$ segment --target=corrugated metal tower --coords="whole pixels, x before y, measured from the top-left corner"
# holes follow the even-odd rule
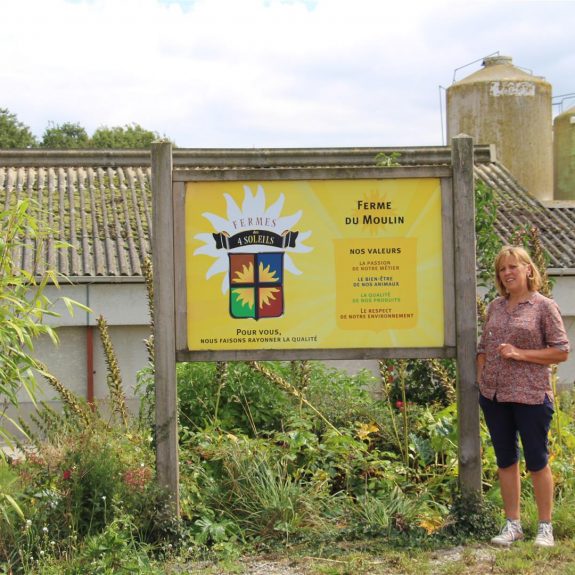
[[[575,107],[573,107],[557,116],[554,121],[554,137],[553,141],[554,159],[554,187],[556,200],[575,200]]]
[[[541,77],[534,76],[512,65],[512,59],[507,56],[495,56],[484,59],[482,69],[451,85],[447,90],[447,131],[449,139],[462,133],[472,136],[475,144],[495,144],[499,161],[508,168],[521,185],[533,196],[541,200],[553,200],[552,118],[551,85]]]

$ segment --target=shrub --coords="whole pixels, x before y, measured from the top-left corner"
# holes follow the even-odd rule
[[[39,279],[28,270],[21,269],[18,262],[17,253],[26,243],[32,242],[36,244],[38,253],[41,253],[41,244],[46,232],[35,215],[37,208],[31,200],[27,199],[15,203],[0,212],[0,396],[14,406],[18,405],[18,391],[23,387],[33,401],[35,396],[35,382],[34,371],[40,370],[33,357],[34,341],[40,335],[49,336],[55,343],[57,339],[54,329],[43,322],[45,315],[55,315],[51,310],[53,304],[43,292],[48,282],[58,285],[58,277],[53,271],[47,270]],[[3,420],[7,416],[0,412],[0,439],[9,440],[11,439]],[[66,298],[61,298],[70,310],[72,302]],[[41,261],[36,264],[41,267]]]
[[[225,430],[254,434],[280,429],[283,421],[293,407],[290,398],[263,376],[252,371],[244,362],[225,364],[225,371],[218,372],[218,363],[195,363],[179,364],[177,369],[179,409],[181,426],[196,430],[216,425]]]
[[[459,542],[463,542],[470,539],[486,540],[492,537],[498,530],[500,526],[500,508],[487,499],[484,498],[478,493],[472,491],[468,493],[457,492],[454,496],[449,516],[441,535]]]

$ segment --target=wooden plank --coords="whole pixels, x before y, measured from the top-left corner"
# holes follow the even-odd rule
[[[455,287],[454,264],[453,215],[453,183],[451,178],[443,178],[441,182],[442,210],[442,222],[443,268],[443,287],[444,321],[445,336],[444,343],[446,347],[455,347],[456,343],[455,308]]]
[[[396,167],[382,168],[357,166],[355,167],[325,167],[303,168],[230,169],[194,170],[174,170],[173,177],[174,181],[194,182],[213,181],[266,181],[289,180],[370,179],[415,178],[435,178],[448,177],[452,174],[448,166]]]
[[[402,147],[398,148],[386,147],[336,148],[279,148],[257,149],[175,149],[173,155],[174,166],[217,167],[221,168],[240,167],[256,167],[265,168],[343,165],[357,165],[374,166],[377,154],[398,154],[397,162],[404,166],[451,165],[451,151],[447,146],[439,147]],[[476,146],[475,161],[480,162],[495,162],[495,146]]]
[[[473,141],[470,136],[460,135],[452,139],[453,167],[454,241],[455,296],[457,364],[458,378],[457,392],[459,436],[459,481],[462,492],[481,492],[481,470],[478,392],[476,384],[476,358],[477,339],[475,226],[473,164]]]
[[[192,351],[181,349],[176,352],[177,361],[217,361],[286,360],[306,359],[317,360],[336,360],[340,359],[349,360],[358,360],[392,358],[411,358],[415,359],[438,358],[455,358],[456,354],[455,348],[442,348],[380,348],[358,349],[299,349],[277,350],[214,350]]]
[[[186,275],[186,249],[185,226],[185,184],[181,182],[173,183],[174,240],[174,260],[178,264],[174,266],[175,280],[175,319],[176,341],[176,349],[183,349],[187,348],[187,298]]]
[[[179,481],[176,374],[175,340],[174,269],[174,257],[172,187],[172,151],[170,142],[160,142],[152,144],[153,234],[152,240],[155,330],[154,335],[156,405],[156,454],[157,476],[160,485],[167,488],[172,497],[172,501],[175,513],[179,515]]]

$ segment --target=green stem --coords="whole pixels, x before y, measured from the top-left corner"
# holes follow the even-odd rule
[[[403,409],[403,421],[404,443],[404,456],[405,464],[406,468],[409,468],[409,453],[408,420],[408,411],[406,391],[406,379],[405,366],[402,365],[402,367],[400,370],[400,378],[402,395]]]

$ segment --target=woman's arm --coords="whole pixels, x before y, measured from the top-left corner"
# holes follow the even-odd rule
[[[544,365],[548,365],[560,363],[566,361],[568,357],[568,352],[557,348],[551,347],[540,349],[528,350],[518,348],[508,343],[502,343],[499,347],[499,353],[503,358],[534,363]]]

